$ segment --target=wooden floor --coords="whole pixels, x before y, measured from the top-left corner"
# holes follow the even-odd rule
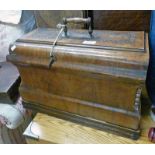
[[[108,144],[131,143],[136,143],[141,144],[152,143],[148,140],[148,136],[147,138],[149,128],[154,126],[155,128],[155,123],[151,120],[150,116],[149,116],[147,107],[142,110],[141,130],[142,129],[141,137],[137,140],[133,140],[126,138],[121,137],[116,135],[101,131],[74,123],[60,119],[43,114],[39,113],[36,116],[33,121],[31,125],[31,132],[39,137],[39,140],[34,140],[30,138],[27,138],[27,142],[30,143],[55,143],[59,144],[70,143],[70,144],[75,143],[95,143]],[[27,135],[30,133],[26,131],[25,130],[25,134]],[[142,112],[145,111],[144,113]]]

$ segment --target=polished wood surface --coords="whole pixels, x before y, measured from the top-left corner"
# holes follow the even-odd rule
[[[152,121],[149,115],[148,111],[147,106],[143,106],[143,111],[142,118],[140,126],[142,132],[140,138],[137,140],[133,140],[105,132],[91,128],[87,127],[74,123],[46,115],[44,114],[38,113],[31,124],[30,123],[31,128],[31,132],[29,132],[29,128],[26,129],[24,133],[25,134],[27,143],[37,144],[40,143],[44,144],[45,143],[50,143],[63,144],[70,143],[68,144],[80,143],[84,143],[92,144],[90,143],[109,144],[147,144],[151,143],[148,138],[148,136],[149,128],[155,126],[155,122]],[[39,139],[35,139],[31,138],[35,135]]]
[[[25,103],[25,106],[29,108],[33,108],[40,111],[44,110],[43,112],[53,115],[53,113],[62,118],[68,116],[70,120],[73,117],[80,122],[90,123],[95,122],[94,127],[97,123],[103,129],[101,123],[105,125],[110,124],[108,130],[115,131],[120,130],[122,134],[126,134],[128,137],[135,138],[131,133],[132,132],[135,134],[139,133],[140,111],[140,106],[141,91],[143,92],[145,85],[149,56],[148,39],[148,35],[143,32],[101,31],[93,31],[93,38],[90,37],[85,30],[69,30],[69,37],[67,38],[61,37],[54,48],[54,53],[56,60],[49,69],[50,53],[52,49],[52,45],[57,33],[56,29],[46,29],[40,28],[22,37],[14,44],[15,48],[7,58],[10,61],[17,65],[22,79],[22,83],[20,87],[20,93]]]

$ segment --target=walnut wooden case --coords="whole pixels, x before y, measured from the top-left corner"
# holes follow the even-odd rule
[[[140,130],[139,126],[141,114],[141,105],[140,101],[141,93],[145,85],[145,81],[147,72],[149,56],[148,41],[148,35],[145,33],[140,31],[136,32],[124,31],[94,31],[91,39],[86,30],[69,30],[68,37],[61,36],[54,48],[54,52],[56,59],[51,68],[48,67],[53,42],[57,36],[58,30],[45,28],[39,28],[28,34],[25,35],[14,43],[13,49],[7,57],[7,60],[13,63],[18,67],[22,81],[20,88],[20,93],[23,99],[25,107],[34,109],[58,117],[80,123],[100,129],[102,129],[124,136],[135,139],[139,138]]]

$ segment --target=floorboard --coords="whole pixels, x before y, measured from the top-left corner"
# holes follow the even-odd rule
[[[30,143],[50,143],[63,144],[70,143],[68,144],[77,143],[88,143],[113,144],[147,144],[151,143],[148,139],[148,134],[149,128],[154,126],[155,128],[155,122],[152,121],[149,115],[149,109],[148,105],[143,105],[142,113],[141,126],[142,132],[140,138],[137,140],[133,140],[105,132],[101,131],[88,127],[84,126],[74,123],[60,119],[50,116],[44,114],[38,113],[34,119],[31,125],[31,132],[39,137],[39,140],[35,140],[30,138],[27,138],[27,142]]]

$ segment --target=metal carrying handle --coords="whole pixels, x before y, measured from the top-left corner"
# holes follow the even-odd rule
[[[80,18],[74,17],[76,18],[63,18],[63,24],[59,24],[58,23],[57,28],[61,29],[60,30],[58,34],[53,43],[52,49],[50,53],[50,57],[51,57],[49,64],[49,69],[56,60],[56,58],[54,54],[54,49],[60,36],[61,36],[62,32],[64,32],[66,37],[67,37],[67,29],[68,31],[67,27],[67,23],[74,23],[79,24],[83,23],[88,25],[88,32],[90,36],[91,37],[92,37],[92,33],[93,31],[91,25],[91,19],[90,17],[86,18]]]
[[[91,37],[92,37],[93,29],[92,31],[91,22],[91,18],[90,17],[86,18],[80,18],[77,17],[73,18],[63,18],[63,25],[65,26],[64,29],[65,36],[67,37],[67,32],[68,30],[67,25],[68,23],[83,24],[87,24],[88,26],[88,32]]]

